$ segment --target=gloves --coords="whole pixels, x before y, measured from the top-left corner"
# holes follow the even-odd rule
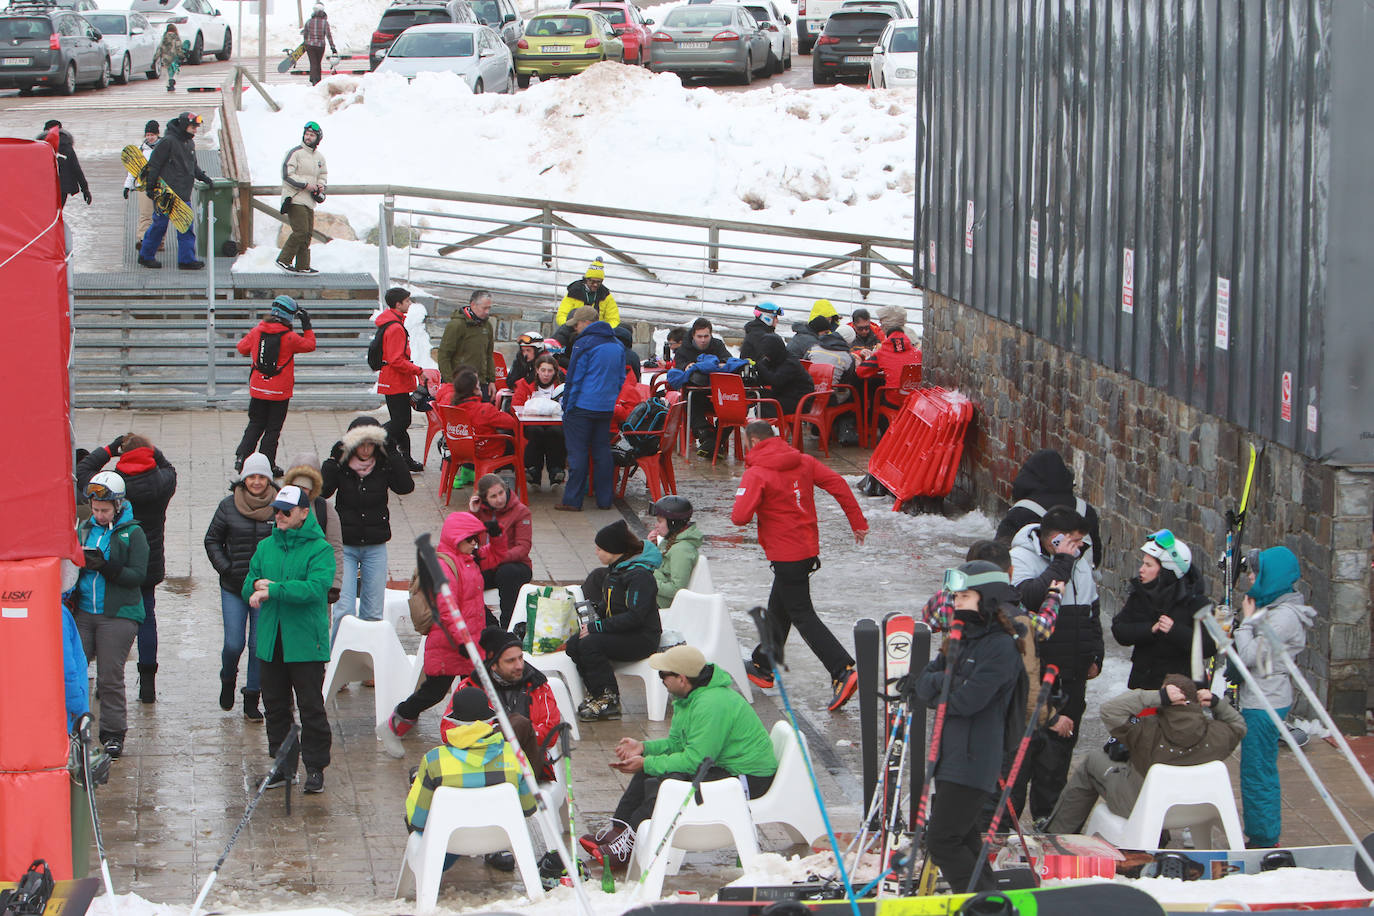
[[[130,189],[126,187],[123,190],[123,197],[126,201],[129,197],[129,193]]]
[[[88,188],[82,191],[82,195],[85,203],[89,206],[92,202],[92,196]]]
[[[119,455],[122,449],[124,438],[122,434],[106,446],[107,450],[112,457]]]
[[[101,551],[94,548],[85,548],[83,552],[85,559],[84,565],[86,569],[98,571],[106,565],[106,560]]]
[[[297,316],[300,322],[302,330],[311,330],[312,326],[310,315],[305,309],[297,308]]]
[[[328,589],[327,601],[332,605],[338,601],[341,593],[339,588],[332,587]]]
[[[494,520],[489,520],[484,523],[484,526],[487,532],[492,538],[499,537],[502,532],[499,523]]]
[[[330,456],[334,461],[338,462],[342,461],[343,455],[343,450],[342,441],[336,442],[331,451]]]

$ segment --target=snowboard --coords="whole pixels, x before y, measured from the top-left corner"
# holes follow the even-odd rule
[[[1294,867],[1318,869],[1351,870],[1355,868],[1356,854],[1351,844],[1260,849],[1200,849],[1120,850],[1125,859],[1117,863],[1116,873],[1130,878],[1163,876],[1179,877],[1185,880],[1211,880],[1237,874],[1251,875],[1283,867]]]
[[[154,207],[156,211],[167,215],[178,232],[185,233],[190,231],[194,220],[194,213],[188,204],[177,195],[160,177],[154,193]],[[141,150],[136,145],[126,145],[121,152],[121,158],[127,170],[136,178],[138,189],[143,190],[144,177],[143,173],[148,163]]]
[[[285,50],[286,56],[284,60],[279,64],[277,68],[280,73],[288,72],[299,60],[306,50],[303,42],[293,49]]]
[[[72,880],[59,880],[55,882],[51,896],[48,898],[44,916],[84,916],[96,894],[100,889],[100,882],[98,878],[90,877]],[[16,882],[0,882],[0,893],[15,889]]]
[[[1082,885],[1002,891],[1020,916],[1082,916],[1109,912],[1113,916],[1165,916],[1164,908],[1146,892],[1130,885],[1102,882]],[[858,902],[860,916],[955,916],[963,905],[976,895],[956,894],[915,897],[889,897],[878,900],[866,899]],[[729,903],[659,902],[629,909],[623,916],[757,916],[776,900]],[[800,902],[818,916],[852,916],[853,911],[848,901],[804,901]],[[797,885],[799,892],[815,891],[815,885]]]

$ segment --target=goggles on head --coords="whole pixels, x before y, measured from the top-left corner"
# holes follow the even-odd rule
[[[968,574],[957,568],[946,569],[944,576],[943,585],[944,590],[951,593],[955,593],[972,589],[977,586],[1000,583],[1010,586],[1010,578],[1007,573],[999,571],[991,571],[973,574]]]
[[[545,339],[533,334],[527,333],[521,335],[517,341],[517,345],[521,347],[532,347],[536,349],[544,349]]]
[[[1179,569],[1187,570],[1191,564],[1191,560],[1182,555],[1177,546],[1177,540],[1170,529],[1162,529],[1152,534],[1148,535],[1147,540],[1152,541],[1160,548],[1169,555]]]
[[[192,113],[187,118],[187,125],[202,126],[204,122],[202,117],[200,115]]]
[[[117,493],[111,488],[102,483],[92,482],[87,484],[83,492],[87,500],[116,501],[122,498],[123,494]]]

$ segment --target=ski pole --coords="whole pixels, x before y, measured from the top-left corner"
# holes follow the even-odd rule
[[[1004,811],[1009,810],[1010,796],[1022,765],[1031,739],[1037,727],[1041,706],[1047,701],[1058,674],[1058,667],[1052,664],[1046,666],[1032,712],[1007,775],[991,822],[987,831],[967,891],[973,894],[987,862],[990,850]]]
[[[1225,635],[1220,626],[1204,607],[1196,616],[1212,634],[1214,639],[1242,675],[1243,680],[1260,700],[1270,719],[1277,729],[1282,740],[1287,744],[1320,797],[1354,847],[1357,857],[1374,874],[1374,858],[1356,833],[1302,750],[1286,727],[1284,722],[1273,705],[1262,691],[1249,668],[1241,658],[1232,640]]]
[[[82,714],[77,723],[76,731],[80,747],[82,778],[88,799],[88,806],[92,824],[92,830],[100,862],[101,871],[111,911],[117,916],[118,910],[95,801],[94,796],[95,785],[91,775],[89,750],[90,746],[90,727],[94,717],[87,712]]]
[[[924,784],[916,821],[914,825],[910,853],[908,857],[907,882],[909,886],[914,878],[916,852],[925,842],[925,831],[930,812],[932,785],[938,760],[951,681],[956,667],[956,654],[963,634],[963,622],[955,618],[951,623],[945,647],[945,676],[942,682],[929,746]]]
[[[489,698],[498,698],[498,693],[480,654],[475,640],[460,611],[431,541],[431,535],[427,532],[416,538],[417,567],[424,570],[421,581],[426,596],[433,594],[435,607],[440,611],[434,622],[449,639],[453,640],[442,620],[446,616],[452,620],[482,688]],[[572,882],[575,895],[584,916],[595,916],[582,882],[573,856],[562,842],[561,827],[544,794],[539,791],[537,780],[531,764],[520,745],[504,707],[499,701],[493,701],[492,705],[503,736],[517,760],[522,778],[536,799],[539,822],[549,846],[555,850]]]
[[[558,740],[564,769],[568,807],[569,835],[569,848],[573,850],[577,848],[576,841],[575,810],[572,783],[571,748],[571,739],[572,725],[567,722],[560,722],[558,727],[559,735]]]
[[[785,668],[782,657],[782,646],[773,645],[765,620],[765,608],[756,605],[749,612],[759,632],[761,648],[774,673],[775,682],[784,706],[784,710],[799,747],[827,834],[831,850],[834,856],[853,916],[861,916],[857,901],[819,785],[807,745],[800,729],[787,692],[785,688],[782,673]]]
[[[900,840],[902,817],[901,797],[904,777],[907,773],[911,742],[909,733],[905,733],[901,745],[901,751],[892,793],[889,817],[883,851],[884,864],[890,862],[896,857],[897,845]],[[883,896],[884,885],[878,888],[879,896]]]
[[[704,805],[700,785],[715,762],[713,758],[707,757],[702,761],[693,777],[688,790],[649,860],[641,869],[640,878],[635,892],[637,896],[641,894],[647,883],[648,875],[668,845],[677,824],[694,797],[698,805]]]
[[[868,833],[875,823],[880,826],[882,822],[879,812],[887,795],[887,776],[891,771],[892,755],[896,748],[897,736],[906,715],[906,707],[900,707],[893,719],[893,727],[885,749],[883,765],[883,781],[880,786],[881,792],[875,792],[855,840],[846,851],[846,857],[852,850],[855,854],[854,863],[855,868],[867,847]]]
[[[249,803],[241,819],[203,885],[190,912],[190,916],[199,916],[203,905],[220,871],[242,830],[253,814],[258,803],[265,793],[274,776],[284,772],[287,764],[298,743],[300,730],[298,725],[293,724],[286,738],[280,746],[274,761],[273,767],[263,779],[256,793]],[[289,798],[290,786],[288,779],[287,790]]]

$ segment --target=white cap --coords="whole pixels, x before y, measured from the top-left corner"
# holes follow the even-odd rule
[[[283,511],[289,511],[294,508],[309,506],[309,497],[299,486],[289,485],[283,487],[272,502],[272,506]]]

